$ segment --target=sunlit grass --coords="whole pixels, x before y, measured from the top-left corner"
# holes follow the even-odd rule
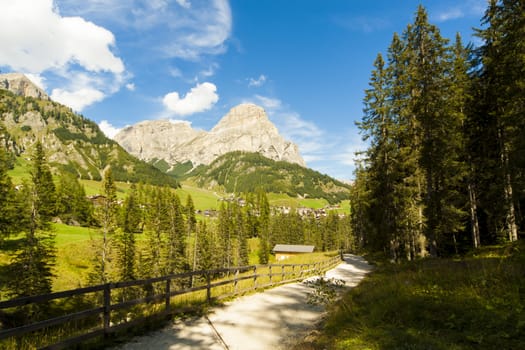
[[[323,333],[314,348],[347,349],[520,349],[525,342],[525,244],[521,243],[495,248],[484,248],[462,259],[427,259],[401,265],[381,264],[357,287],[350,292],[337,305],[329,317]]]

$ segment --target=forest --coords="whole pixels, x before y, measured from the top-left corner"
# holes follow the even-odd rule
[[[61,222],[72,225],[92,228],[96,233],[90,240],[92,255],[84,257],[88,266],[86,280],[89,285],[156,277],[182,272],[249,265],[249,253],[256,254],[256,263],[265,264],[270,261],[271,250],[275,244],[313,244],[319,252],[351,248],[349,215],[341,216],[331,211],[325,217],[301,216],[295,212],[283,213],[270,206],[265,192],[261,190],[244,194],[236,200],[220,202],[216,217],[198,217],[190,194],[183,203],[173,188],[139,183],[132,184],[123,199],[118,197],[111,166],[106,169],[101,186],[101,195],[89,199],[78,179],[67,172],[54,177],[46,160],[46,153],[41,143],[37,142],[31,158],[30,180],[15,187],[8,174],[7,151],[0,146],[0,252],[9,257],[7,265],[2,267],[2,299],[42,294],[53,291],[53,280],[58,278],[54,265],[56,260],[55,235],[52,229],[52,222]],[[250,250],[248,240],[256,237],[258,246]]]
[[[430,23],[425,9],[420,6],[413,22],[400,34],[394,34],[386,56],[378,53],[365,95],[363,118],[358,124],[363,139],[368,142],[369,148],[363,153],[356,171],[352,197],[352,229],[361,245],[370,251],[381,252],[394,261],[412,260],[426,256],[436,257],[458,255],[480,246],[517,241],[524,228],[522,209],[525,198],[524,166],[525,158],[525,43],[524,6],[522,1],[491,1],[476,35],[482,44],[478,47],[464,45],[459,33],[453,42],[442,37],[438,28]]]

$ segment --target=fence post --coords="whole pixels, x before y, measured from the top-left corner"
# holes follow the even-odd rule
[[[171,311],[170,298],[171,300],[171,280],[169,277],[166,281],[165,293],[165,310],[168,315]]]
[[[209,305],[211,302],[211,279],[210,272],[208,271],[206,271],[207,289],[207,301]]]
[[[110,283],[106,283],[104,286],[103,294],[104,302],[103,318],[104,336],[107,337],[109,333],[110,323],[110,317],[111,295],[111,288]]]
[[[281,270],[282,280],[280,281],[285,281],[285,265],[281,265],[281,268],[282,272]]]
[[[269,275],[270,285],[272,285],[272,265],[268,265],[269,269]]]
[[[257,265],[255,265],[254,268],[254,276],[253,274],[254,279],[253,286],[253,290],[256,290],[257,288]]]
[[[237,287],[238,281],[239,269],[237,269],[235,270],[234,279],[234,289],[233,293],[236,294],[237,294]]]

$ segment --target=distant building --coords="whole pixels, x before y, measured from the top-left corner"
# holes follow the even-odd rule
[[[315,247],[312,245],[294,245],[280,244],[276,244],[272,251],[275,255],[277,261],[283,260],[295,255],[308,253],[312,253]]]

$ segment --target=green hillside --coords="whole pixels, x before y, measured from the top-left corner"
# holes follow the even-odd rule
[[[151,165],[139,160],[128,153],[118,144],[105,136],[96,123],[77,114],[73,113],[71,109],[55,102],[28,97],[18,96],[6,90],[0,90],[0,140],[3,139],[11,156],[10,161],[10,166],[20,173],[26,173],[26,160],[32,152],[32,147],[37,140],[41,141],[47,154],[49,163],[55,173],[62,171],[72,173],[81,179],[94,180],[101,180],[103,170],[110,165],[116,181],[140,182],[177,187],[178,183],[173,177],[168,175]]]
[[[227,192],[233,193],[252,192],[259,188],[269,192],[286,194],[292,197],[311,198],[321,198],[332,204],[340,202],[349,198],[349,190],[350,186],[321,173],[301,166],[283,161],[274,161],[256,153],[241,152],[239,151],[226,154],[218,158],[208,166],[200,166],[193,170],[188,176],[200,186],[210,188],[217,185],[221,187]]]

